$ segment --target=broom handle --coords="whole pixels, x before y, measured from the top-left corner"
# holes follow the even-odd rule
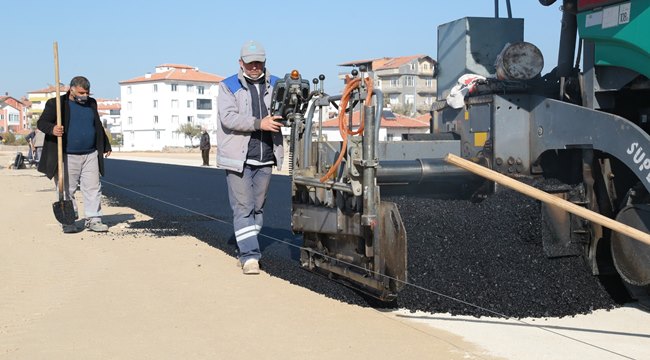
[[[54,54],[55,78],[55,86],[56,108],[56,122],[59,127],[62,123],[61,116],[61,104],[59,90],[59,83],[60,85],[59,75],[58,42],[54,42],[53,46]],[[63,198],[64,173],[63,164],[63,150],[62,137],[57,137],[57,141],[58,181],[59,199],[62,200]]]

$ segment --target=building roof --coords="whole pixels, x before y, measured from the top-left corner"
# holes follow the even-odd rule
[[[368,59],[364,60],[357,60],[344,63],[338,64],[338,66],[356,66],[371,63],[378,59]]]
[[[420,115],[416,117],[417,120],[422,121],[428,123],[431,121],[431,113],[425,113],[427,114]]]
[[[39,93],[52,93],[56,92],[56,89],[54,85],[51,85],[46,88],[30,91],[28,91],[28,94]],[[67,92],[69,87],[66,85],[61,84],[59,87],[60,92]]]
[[[180,64],[163,64],[156,67],[156,72],[152,74],[148,74],[128,80],[120,81],[119,84],[126,84],[146,82],[177,81],[199,82],[216,83],[221,82],[224,78],[220,76],[204,72],[198,70],[198,68]]]
[[[389,111],[383,111],[380,126],[387,128],[429,128],[429,123],[430,122],[404,116],[399,114],[394,114]],[[334,119],[329,119],[323,122],[322,127],[325,128],[338,128],[338,118],[332,118]],[[353,114],[353,125],[355,128],[360,125],[359,111],[355,111]]]
[[[2,95],[4,96],[0,96],[0,103],[3,103],[16,109],[19,110],[22,108],[29,107],[25,103],[19,100],[8,95]]]
[[[408,63],[415,59],[423,58],[424,57],[429,57],[425,55],[414,55],[410,56],[406,56],[388,59],[388,61],[384,61],[380,64],[373,64],[373,70],[380,70],[398,68],[403,65]]]
[[[187,69],[197,69],[197,70],[199,69],[188,65],[182,64],[162,64],[157,66],[157,67],[161,68],[163,67],[168,68]]]
[[[98,101],[98,105],[97,107],[98,111],[105,110],[120,110],[121,108],[121,104],[119,103],[112,103],[106,104],[108,103],[102,103]]]
[[[338,66],[351,66],[356,67],[362,65],[366,65],[370,64],[370,70],[376,71],[377,70],[397,68],[413,60],[414,59],[427,58],[434,61],[431,57],[421,54],[416,55],[397,57],[386,57],[373,59],[361,60],[357,60],[344,63],[338,64]]]

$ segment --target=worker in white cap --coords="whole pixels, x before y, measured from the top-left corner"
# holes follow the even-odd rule
[[[263,213],[273,167],[281,168],[283,159],[283,139],[280,130],[281,125],[280,116],[272,116],[269,112],[273,87],[279,78],[270,75],[266,66],[266,52],[261,43],[254,41],[247,41],[241,48],[239,62],[240,68],[239,73],[229,77],[220,83],[218,102],[217,157],[217,167],[226,170],[229,199],[233,214],[234,233],[239,251],[239,263],[242,267],[244,274],[258,274],[261,255],[258,236],[263,224]]]

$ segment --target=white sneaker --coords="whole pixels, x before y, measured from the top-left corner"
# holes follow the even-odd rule
[[[244,263],[243,268],[243,274],[249,275],[258,274],[260,273],[259,263],[258,260],[254,259],[249,259]]]
[[[86,223],[86,228],[91,231],[96,232],[107,232],[108,230],[108,226],[100,221],[90,221]]]

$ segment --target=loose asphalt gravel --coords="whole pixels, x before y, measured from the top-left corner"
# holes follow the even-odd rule
[[[478,204],[463,200],[444,200],[399,196],[388,199],[397,203],[408,233],[408,281],[416,286],[406,286],[396,301],[386,306],[437,313],[447,312],[457,315],[490,316],[500,315],[517,318],[530,317],[568,316],[619,306],[597,279],[591,275],[581,257],[546,258],[542,248],[540,222],[540,202],[510,190],[502,190]],[[152,220],[131,223],[130,228],[144,230],[158,236],[177,235],[191,235],[236,257],[236,247],[229,226],[221,226],[221,230],[214,230],[214,222],[202,216],[153,206],[148,199],[112,190],[109,185],[104,192],[113,203],[135,209],[150,216]],[[263,260],[261,265],[267,273],[335,299],[360,306],[380,306],[376,302],[342,285],[300,268],[298,262],[299,238],[292,240],[292,247],[262,237]],[[137,231],[127,232],[123,236],[137,236]],[[289,212],[288,208],[275,210]]]

